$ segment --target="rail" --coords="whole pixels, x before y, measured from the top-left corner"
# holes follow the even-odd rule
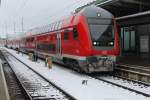
[[[111,84],[118,87],[128,90],[132,92],[136,92],[135,93],[143,95],[147,97],[150,97],[150,94],[149,93],[145,93],[141,91],[131,88],[127,86],[122,85],[108,80],[104,78],[102,78],[98,76],[93,76],[95,77],[91,76],[92,77],[96,79],[100,80],[109,84]],[[112,77],[111,75],[110,77]]]
[[[50,84],[52,85],[50,86],[52,86],[58,90],[59,92],[63,94],[64,96],[65,95],[65,96],[67,99],[68,100],[75,100],[77,99],[62,89],[58,86],[54,84],[54,83],[49,80],[48,80],[40,74],[36,72],[36,71],[32,69],[27,65],[23,62],[14,56],[10,53],[6,51],[4,52],[6,53],[3,52],[5,55],[6,56],[10,55],[12,57],[22,64],[27,68],[28,68],[29,71],[29,69],[40,77],[44,80]],[[29,94],[33,100],[33,98],[34,98],[38,99],[36,98],[44,99],[44,98],[44,96],[36,96],[38,95],[35,96],[28,92],[29,90],[31,92],[32,91],[36,91],[34,90],[37,89],[32,87],[37,87],[35,86],[34,85],[35,84],[31,84],[33,85],[31,88],[27,86],[29,85],[26,85],[29,83],[27,82],[23,82],[26,90]],[[61,99],[67,100],[66,99],[64,99],[64,97],[63,95],[63,98]],[[7,62],[9,60],[7,57]],[[47,88],[46,86],[45,90]],[[45,99],[49,99],[47,98],[45,98]],[[9,64],[11,65],[10,62]],[[26,84],[24,83],[28,83]],[[37,85],[36,83],[35,85]]]

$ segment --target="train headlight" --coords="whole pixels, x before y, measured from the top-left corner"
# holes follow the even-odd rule
[[[102,15],[99,13],[97,13],[97,16],[100,17]]]
[[[110,44],[109,45],[113,46],[114,44],[114,42],[112,41],[108,43]]]
[[[98,42],[93,42],[94,45],[98,44],[96,43]]]

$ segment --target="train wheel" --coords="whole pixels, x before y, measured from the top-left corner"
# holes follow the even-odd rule
[[[73,62],[73,69],[74,69],[78,72],[82,72],[81,68],[80,68],[79,64],[75,59]]]
[[[72,69],[78,72],[83,72],[79,65],[78,61],[74,60],[75,59],[70,59],[64,58],[63,60],[64,64],[68,66]]]

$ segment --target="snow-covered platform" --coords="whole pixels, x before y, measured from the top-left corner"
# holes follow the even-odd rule
[[[61,67],[58,65],[53,64],[53,65],[52,69],[48,69],[45,65],[44,61],[39,60],[38,62],[33,62],[28,59],[28,56],[25,55],[20,53],[21,54],[17,54],[16,51],[8,49],[5,48],[5,49],[19,59],[25,63],[31,68],[35,70],[35,71],[39,73],[47,79],[55,84],[68,93],[72,95],[79,100],[149,100],[150,98],[146,97],[142,95],[139,95],[133,92],[118,87],[93,78],[86,75],[80,74],[67,68]],[[83,84],[84,79],[85,80],[87,81],[87,84]]]

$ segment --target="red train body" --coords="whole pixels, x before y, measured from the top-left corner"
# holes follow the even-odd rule
[[[115,62],[116,57],[119,55],[119,39],[115,20],[112,14],[111,14],[107,11],[101,8],[93,6],[88,6],[90,7],[86,7],[80,11],[73,15],[68,18],[62,20],[40,28],[33,29],[26,33],[26,37],[20,39],[20,42],[16,42],[18,43],[18,47],[22,50],[30,51],[39,56],[43,57],[50,56],[54,58],[52,59],[56,62],[67,65],[75,69],[81,70],[88,73],[95,72],[113,71],[113,67]]]

